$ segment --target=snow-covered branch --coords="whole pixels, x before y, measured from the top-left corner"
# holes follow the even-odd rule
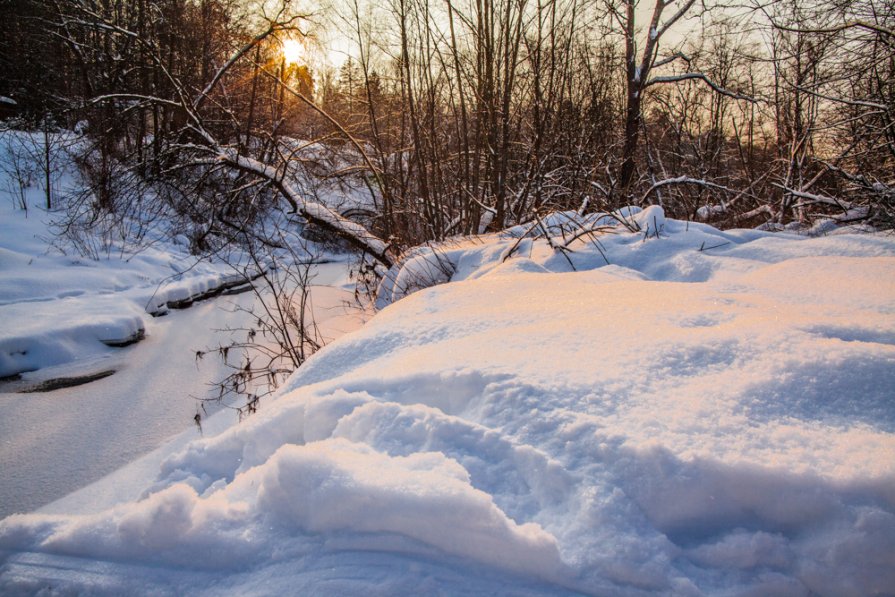
[[[697,179],[686,176],[671,178],[658,181],[651,186],[641,197],[641,204],[644,204],[652,193],[665,186],[674,185],[689,184],[722,190],[731,193],[736,193],[736,191],[725,186],[702,179]]]
[[[890,201],[895,199],[895,188],[890,181],[888,184],[878,180],[871,180],[866,176],[862,174],[853,174],[833,164],[823,161],[819,161],[831,171],[836,173],[853,184],[857,185],[864,190],[880,196],[889,198]]]
[[[706,84],[715,92],[733,99],[742,100],[753,102],[757,101],[755,98],[732,91],[718,85],[703,73],[697,72],[681,73],[683,74],[657,76],[650,79],[645,83],[644,87],[648,87],[657,84],[661,84],[672,83],[695,79],[703,81]]]
[[[837,207],[845,211],[851,207],[851,203],[828,196],[801,191],[784,186],[784,185],[775,184],[773,185],[783,190],[787,193],[797,198],[807,200],[793,207],[801,207],[818,203],[832,205]]]
[[[387,243],[372,234],[361,225],[345,218],[322,204],[305,200],[299,191],[283,174],[279,169],[255,159],[241,154],[233,148],[215,148],[217,160],[244,172],[256,175],[272,183],[290,205],[293,211],[304,217],[310,222],[332,232],[366,252],[385,265],[390,267],[394,262],[394,258]]]
[[[175,108],[180,108],[183,106],[178,102],[156,96],[152,96],[140,94],[128,93],[111,93],[97,96],[91,98],[88,104],[98,104],[106,101],[123,100],[129,100],[142,102],[150,104],[163,105]]]

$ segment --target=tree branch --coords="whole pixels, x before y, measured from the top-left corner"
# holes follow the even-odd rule
[[[661,187],[671,185],[691,184],[711,188],[722,190],[732,193],[737,193],[734,189],[702,179],[696,179],[686,176],[681,176],[675,178],[665,179],[654,183],[643,195],[640,200],[641,204],[645,203],[651,194]]]
[[[720,86],[715,83],[707,76],[703,73],[682,73],[684,74],[659,76],[651,78],[645,83],[644,87],[648,87],[657,84],[673,83],[688,80],[698,79],[704,82],[717,93],[734,99],[747,101],[756,103],[760,100],[727,89]]]

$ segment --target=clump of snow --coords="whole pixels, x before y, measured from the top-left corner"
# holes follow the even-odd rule
[[[692,595],[712,594],[865,595],[895,593],[895,331],[895,239],[881,235],[838,235],[818,238],[744,230],[721,232],[709,226],[672,220],[656,207],[628,211],[611,234],[569,242],[568,260],[543,239],[491,236],[438,249],[451,265],[451,282],[407,293],[411,285],[386,287],[390,303],[365,326],[322,349],[292,376],[275,401],[245,423],[172,449],[140,500],[66,512],[64,500],[47,513],[11,516],[0,523],[0,592],[28,592],[47,579],[72,592],[229,592],[304,591],[320,594],[372,593]],[[405,259],[408,275],[433,265],[434,249]],[[562,237],[557,218],[543,223],[550,233]]]
[[[413,250],[401,260],[399,264],[391,268],[384,276],[377,291],[377,298],[376,307],[381,309],[387,305],[419,290],[449,281],[454,271],[454,267],[450,260],[449,256],[431,248],[424,246]]]
[[[664,229],[666,221],[664,211],[660,206],[652,205],[631,216],[631,220],[636,223],[636,227],[644,232],[645,236],[658,236]]]

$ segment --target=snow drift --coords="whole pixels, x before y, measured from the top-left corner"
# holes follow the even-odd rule
[[[15,515],[0,523],[0,592],[25,593],[47,586],[98,593],[128,591],[350,594],[453,593],[473,594],[880,595],[895,592],[895,238],[878,235],[840,235],[814,239],[747,231],[720,232],[708,226],[668,220],[655,208],[634,215],[643,232],[618,227],[609,235],[576,241],[568,260],[539,240],[498,237],[419,252],[391,280],[407,280],[436,266],[428,282],[388,290],[392,301],[369,324],[323,349],[295,374],[277,398],[244,423],[170,451],[155,479],[144,479],[144,499],[69,513]]]
[[[0,319],[6,325],[0,326],[0,378],[90,359],[100,359],[109,354],[109,346],[118,346],[137,339],[145,332],[152,315],[164,314],[169,303],[182,302],[234,284],[244,278],[228,264],[200,262],[183,246],[161,243],[125,260],[113,259],[93,260],[65,254],[48,246],[46,237],[54,215],[37,209],[28,213],[3,206],[0,211]]]

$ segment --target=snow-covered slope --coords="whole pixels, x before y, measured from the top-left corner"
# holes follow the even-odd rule
[[[568,261],[540,241],[524,241],[503,261],[516,240],[496,237],[443,250],[453,282],[417,291],[383,309],[369,324],[323,349],[295,374],[275,402],[239,426],[171,449],[139,501],[10,517],[0,523],[0,593],[29,593],[44,588],[94,593],[386,595],[412,594],[771,595],[885,595],[895,591],[895,238],[879,235],[849,235],[810,239],[745,231],[726,231],[668,220],[654,209],[634,216],[651,235],[618,229],[600,239],[601,249],[581,239]]]

